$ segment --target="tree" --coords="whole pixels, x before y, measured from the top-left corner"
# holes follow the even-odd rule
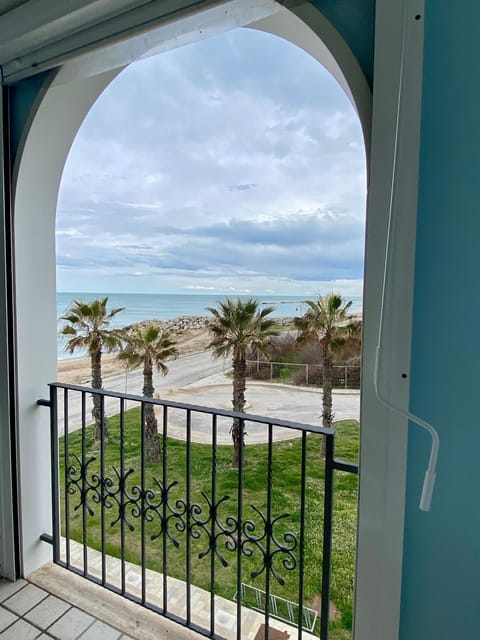
[[[130,367],[143,366],[143,376],[144,380],[143,395],[152,399],[155,391],[153,383],[153,371],[154,367],[164,375],[169,371],[165,363],[167,359],[175,357],[177,353],[176,345],[169,332],[161,330],[158,326],[151,324],[144,326],[136,326],[127,334],[125,344],[118,357],[127,362]],[[150,462],[158,462],[160,458],[160,452],[157,421],[153,404],[145,404],[144,413],[144,427],[146,450],[146,459]]]
[[[112,329],[108,328],[113,317],[125,308],[117,308],[107,311],[108,297],[96,299],[90,302],[75,300],[65,314],[60,318],[68,323],[61,329],[60,333],[69,338],[65,349],[71,353],[78,349],[87,350],[91,363],[91,387],[97,389],[102,389],[102,382],[101,361],[103,351],[110,352],[121,346],[125,333],[119,329]],[[98,446],[101,436],[103,423],[104,439],[108,439],[108,431],[105,416],[102,416],[100,395],[94,394],[92,415],[95,423],[95,441],[94,446]]]
[[[231,355],[233,372],[233,394],[232,403],[234,411],[243,412],[245,407],[246,372],[246,363],[247,353],[253,349],[265,355],[271,338],[279,334],[277,325],[273,319],[268,317],[274,311],[273,307],[265,307],[261,309],[259,301],[253,298],[244,301],[240,299],[236,300],[227,297],[218,302],[218,308],[207,308],[214,318],[209,325],[211,340],[208,347],[216,357]],[[234,448],[232,466],[238,469],[240,457],[240,446],[244,446],[244,436],[240,419],[235,418],[231,430]]]
[[[334,415],[332,411],[333,361],[333,352],[338,345],[343,342],[348,331],[349,317],[348,312],[352,304],[351,300],[346,303],[339,294],[331,293],[324,296],[319,296],[317,300],[305,300],[308,307],[303,316],[294,319],[294,323],[299,332],[297,340],[301,342],[318,341],[321,347],[323,370],[323,394],[322,423],[323,427],[331,428]]]

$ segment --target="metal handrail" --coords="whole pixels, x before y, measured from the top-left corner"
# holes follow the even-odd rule
[[[228,566],[231,553],[236,564],[237,591],[242,587],[242,561],[256,552],[259,565],[255,575],[265,574],[266,605],[264,615],[266,628],[274,614],[269,608],[273,581],[284,582],[273,562],[274,557],[280,558],[281,571],[298,570],[298,606],[301,613],[305,610],[303,580],[305,565],[304,551],[305,537],[307,438],[309,433],[324,436],[326,443],[323,519],[322,599],[320,621],[320,639],[328,640],[333,506],[334,470],[357,473],[358,465],[334,459],[334,429],[209,407],[55,382],[50,384],[50,399],[39,399],[37,404],[50,408],[52,471],[52,535],[44,533],[40,539],[52,544],[54,562],[106,588],[165,616],[206,636],[220,639],[216,626],[216,572],[218,564]],[[301,440],[301,462],[299,472],[299,528],[280,535],[275,531],[276,523],[291,517],[274,510],[273,459],[273,435],[275,426],[295,430]],[[255,505],[243,505],[244,470],[244,429],[247,422],[267,426],[266,510],[264,514]],[[217,495],[218,417],[230,419],[239,431],[239,441],[236,497]],[[211,472],[202,489],[203,502],[192,499],[191,462],[192,417],[196,414],[210,415],[211,419]],[[210,623],[203,626],[193,619],[191,570],[194,562],[192,544],[193,539],[203,541],[205,548],[197,558],[210,558]],[[181,481],[185,486],[186,496],[176,496],[174,487],[181,485],[168,463],[169,409],[182,410],[185,418],[186,458],[185,462],[186,476]],[[177,547],[185,543],[185,591],[186,613],[183,617],[169,610],[168,551],[170,543]],[[158,477],[147,478],[145,417],[153,405],[163,407],[163,418],[160,426],[161,458]],[[130,479],[134,472],[131,461],[126,462],[124,449],[127,402],[140,405],[139,435],[140,451],[138,460],[140,479],[134,482]],[[141,546],[141,594],[134,594],[128,591],[126,577],[126,530],[139,531]],[[118,400],[119,432],[120,447],[117,466],[106,466],[105,402],[108,397]],[[159,540],[159,559],[163,584],[163,596],[160,604],[148,598],[146,550],[148,536]],[[88,530],[90,517],[98,512],[101,519],[101,572],[95,575],[89,564]],[[116,583],[109,574],[107,563],[107,518],[120,536],[120,582]],[[99,398],[96,406],[101,425],[99,451],[95,455],[87,450],[87,402],[91,396]],[[70,444],[70,397],[81,395],[80,450],[72,451]],[[78,512],[81,517],[83,560],[78,566],[72,556],[71,518]],[[242,602],[237,600],[237,640],[242,639]],[[63,441],[59,440],[59,392],[63,399],[62,417],[65,431]],[[233,512],[226,517],[219,505],[232,504]],[[302,615],[298,615],[297,638],[302,639]],[[66,551],[61,553],[61,530],[63,525]],[[63,474],[59,470],[60,449],[65,463]],[[155,535],[147,533],[147,527],[157,526]]]
[[[106,397],[121,399],[134,402],[143,403],[178,409],[189,410],[200,413],[211,414],[224,417],[243,420],[246,422],[255,422],[266,425],[274,423],[276,426],[288,428],[301,431],[305,431],[321,435],[335,435],[335,429],[331,428],[275,418],[274,420],[270,417],[223,409],[168,400],[157,398],[148,398],[144,396],[88,387],[57,382],[53,382],[48,385],[58,389],[64,389]],[[50,406],[50,400],[40,399],[36,403],[41,406]]]

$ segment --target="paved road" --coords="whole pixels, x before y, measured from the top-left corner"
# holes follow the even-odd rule
[[[202,380],[225,370],[229,363],[221,359],[214,359],[209,352],[201,352],[180,357],[168,363],[169,371],[165,377],[159,373],[154,373],[154,385],[157,392],[162,395],[168,390],[198,383]],[[143,378],[142,370],[135,370],[110,376],[104,380],[104,389],[142,395]]]
[[[155,373],[154,378],[154,384],[157,394],[163,397],[171,394],[172,390],[203,381],[213,375],[223,372],[227,365],[223,359],[214,359],[207,351],[180,357],[169,363],[169,373],[165,376]],[[142,395],[143,377],[141,369],[113,375],[104,378],[104,388],[108,390],[137,395]],[[69,432],[78,429],[81,424],[81,403],[80,394],[69,392]],[[106,398],[105,407],[107,416],[119,413],[119,400]],[[59,404],[59,432],[63,433],[64,428],[63,421],[63,402]],[[91,421],[91,399],[88,397],[86,416],[87,421]],[[59,391],[59,400],[62,400],[62,393]]]
[[[228,364],[221,360],[213,359],[209,353],[202,352],[180,358],[170,364],[168,376],[156,375],[154,385],[162,398],[190,404],[231,410],[231,379],[224,374]],[[286,385],[248,381],[247,386],[247,413],[308,424],[321,425],[322,394],[320,389],[307,389]],[[337,420],[359,418],[360,397],[358,392],[342,392],[333,393],[333,409]],[[143,382],[141,371],[113,375],[104,380],[105,389],[140,395]],[[192,441],[211,443],[212,425],[212,415],[192,412]],[[184,410],[168,409],[168,429],[171,436],[184,440],[186,433],[186,416]],[[74,393],[69,401],[69,432],[81,426],[81,406],[79,394]],[[246,426],[249,442],[265,442],[267,438],[267,427],[250,421]],[[230,430],[231,420],[218,417],[218,444],[227,444],[231,442]],[[276,427],[273,434],[276,440],[298,437],[298,431]],[[119,400],[106,398],[105,403],[106,415],[119,414]],[[59,431],[63,434],[63,408],[60,402],[59,413]],[[91,399],[87,399],[86,421],[91,422]],[[157,411],[160,427],[162,424],[162,409],[158,406]]]
[[[248,381],[246,393],[247,402],[246,413],[270,417],[273,424],[276,419],[312,425],[321,425],[322,390],[301,388],[289,385]],[[232,390],[230,380],[224,376],[216,375],[209,378],[207,385],[192,385],[174,391],[167,399],[230,410]],[[333,392],[333,408],[336,420],[351,419],[359,419],[360,395],[357,391],[347,392]],[[201,414],[192,414],[192,440],[196,442],[210,443],[212,431],[212,416]],[[169,435],[184,440],[186,431],[184,411],[169,410]],[[249,421],[245,426],[249,443],[259,443],[267,441],[268,426]],[[231,420],[219,417],[217,421],[218,433],[217,440],[219,444],[231,444],[230,430]],[[287,428],[274,427],[274,440],[284,440],[298,437],[300,432]]]

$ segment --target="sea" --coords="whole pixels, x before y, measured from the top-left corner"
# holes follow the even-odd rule
[[[225,296],[221,294],[165,294],[100,293],[78,292],[57,292],[57,309],[58,327],[59,331],[64,323],[59,319],[67,310],[74,300],[90,301],[100,297],[108,296],[108,309],[121,307],[125,308],[112,319],[110,326],[116,328],[127,326],[140,321],[153,319],[166,320],[184,316],[209,316],[208,307],[215,307],[218,301]],[[256,297],[263,305],[275,307],[272,316],[277,317],[291,317],[303,314],[306,309],[305,303],[299,296],[271,295],[246,295],[242,296],[227,294],[233,298],[246,299],[250,297]],[[81,357],[86,354],[76,351],[73,355],[65,351],[66,338],[58,334],[57,345],[57,352],[58,360],[62,360]],[[351,296],[347,298],[352,301],[352,312],[362,311],[362,296]]]

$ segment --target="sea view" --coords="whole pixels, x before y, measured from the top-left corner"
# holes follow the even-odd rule
[[[144,320],[153,319],[166,320],[182,316],[209,316],[207,308],[216,306],[217,301],[222,298],[222,294],[148,294],[114,293],[64,292],[58,292],[57,297],[57,318],[61,317],[69,307],[73,300],[80,300],[90,301],[98,297],[109,296],[109,308],[123,307],[126,309],[112,319],[111,327],[123,327]],[[288,317],[300,315],[305,311],[305,305],[299,296],[266,295],[262,296],[254,296],[264,304],[273,306],[275,309],[272,315],[276,317]],[[79,351],[72,355],[64,351],[66,339],[59,335],[57,342],[57,356],[59,360],[81,357]],[[351,296],[347,299],[353,300],[352,311],[362,311],[362,298],[358,296]],[[249,295],[239,296],[231,295],[235,298],[249,298]],[[58,321],[58,328],[62,327],[62,322]]]

